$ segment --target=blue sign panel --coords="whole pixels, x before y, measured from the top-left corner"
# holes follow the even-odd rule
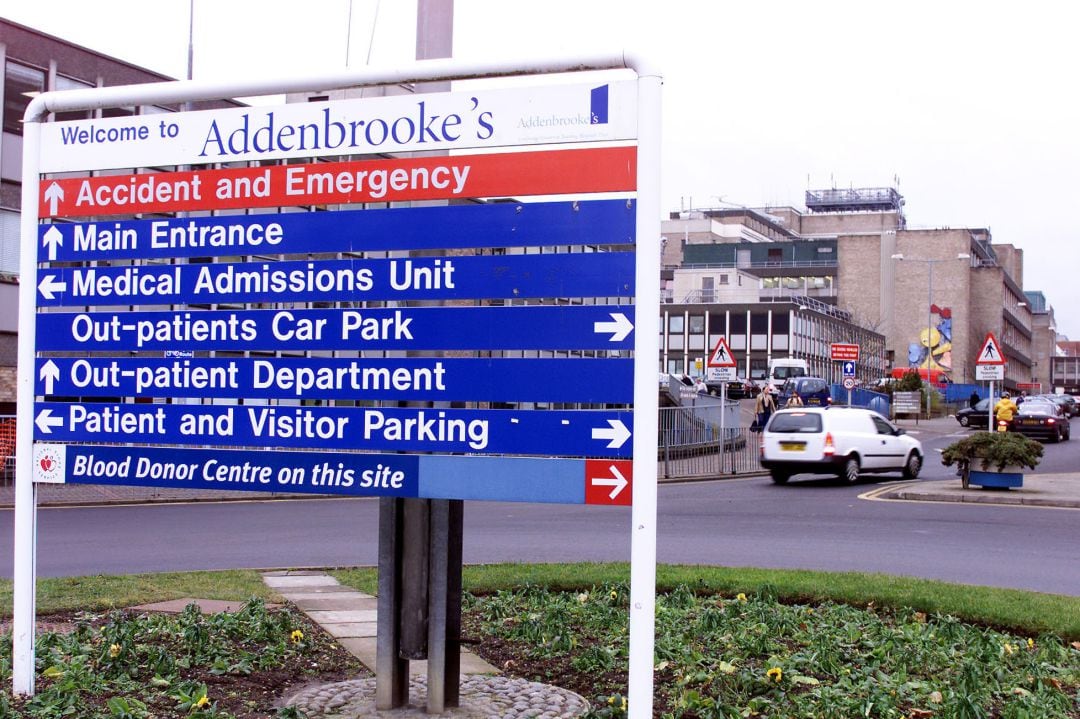
[[[257,452],[215,449],[46,444],[37,446],[36,453],[48,470],[38,473],[53,482],[150,487],[169,489],[223,490],[349,496],[378,496],[476,499],[581,504],[585,502],[586,472],[585,460],[529,457],[500,457],[282,451]]]
[[[166,350],[182,346],[190,350],[534,350],[633,349],[633,306],[560,306],[375,308],[348,310],[279,310],[89,313],[46,313],[37,315],[38,351],[121,351]]]
[[[62,460],[65,483],[104,484],[168,488],[257,491],[364,496],[416,497],[418,492],[418,457],[406,455],[290,452],[285,451],[257,452],[221,450],[69,445],[55,453]]]
[[[842,377],[854,377],[856,374],[856,362],[852,361],[844,361],[842,364]]]
[[[35,439],[45,441],[159,443],[267,447],[311,448],[348,450],[612,457],[631,457],[632,411],[536,411],[409,408],[183,405],[40,403],[35,404]]]
[[[39,229],[41,258],[62,262],[147,258],[205,257],[262,254],[294,254],[461,248],[634,244],[636,203],[625,200],[599,200],[595,201],[538,203],[507,203],[371,210],[248,215],[43,225]]]
[[[210,263],[161,266],[85,267],[38,270],[38,306],[79,306],[197,304],[255,302],[361,301],[562,297],[632,297],[634,293],[634,253],[613,252],[609,253],[525,255],[247,263]]]
[[[242,397],[264,399],[486,401],[509,402],[560,402],[630,404],[633,399],[633,359],[624,358],[598,359],[443,358],[347,359],[323,358],[54,358],[37,360],[35,394],[40,396],[83,397],[190,397],[199,398]]]

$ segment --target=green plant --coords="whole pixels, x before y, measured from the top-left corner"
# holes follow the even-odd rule
[[[979,460],[979,468],[986,471],[992,467],[1001,472],[1007,466],[1019,466],[1034,469],[1042,459],[1044,447],[1038,442],[1016,433],[1008,432],[978,432],[967,436],[942,449],[941,461],[946,466],[952,466],[955,462],[970,467],[975,467],[975,460]]]

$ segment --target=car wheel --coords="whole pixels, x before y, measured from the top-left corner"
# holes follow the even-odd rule
[[[922,459],[918,453],[912,452],[908,457],[902,471],[904,478],[909,480],[917,478],[922,466]]]
[[[843,466],[843,470],[840,476],[841,479],[849,484],[855,484],[858,480],[859,476],[860,466],[858,459],[855,457],[848,457]]]
[[[967,416],[961,416],[958,420],[960,425],[965,428],[970,426],[970,418]]]
[[[775,470],[772,470],[770,473],[771,480],[776,484],[782,485],[787,483],[790,477],[791,476],[787,473]]]

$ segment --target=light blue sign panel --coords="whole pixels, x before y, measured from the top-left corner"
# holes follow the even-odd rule
[[[303,448],[347,450],[610,457],[631,457],[632,411],[537,411],[410,408],[184,405],[37,403],[35,407],[35,439],[40,441],[128,443]]]
[[[574,245],[627,245],[635,243],[635,202],[624,200],[601,200],[577,202],[507,203],[328,212],[296,212],[288,213],[42,225],[39,229],[39,250],[43,260],[68,262],[124,259],[232,256],[267,254],[343,253],[373,251]]]
[[[634,293],[634,253],[613,252],[609,253],[493,256],[199,264],[148,266],[53,268],[38,270],[38,306],[60,306],[158,305],[263,302],[339,302],[558,297],[632,297]]]
[[[507,402],[553,402],[611,404],[632,404],[633,360],[628,358],[596,359],[445,358],[345,359],[323,358],[94,358],[37,359],[35,395],[58,397],[175,397],[218,398],[226,396],[266,399],[484,401]]]
[[[472,499],[580,504],[585,503],[585,461],[578,459],[558,459],[511,457],[475,457],[464,463],[458,457],[422,454],[419,458],[420,474],[420,497],[437,499]]]
[[[633,306],[568,306],[446,307],[297,310],[276,310],[89,313],[44,313],[37,316],[37,351],[137,351],[173,349],[179,345],[191,350],[575,350],[596,349],[625,350],[633,349]]]

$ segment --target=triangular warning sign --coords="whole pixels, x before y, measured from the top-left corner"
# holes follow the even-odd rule
[[[706,365],[712,368],[732,368],[737,367],[737,363],[731,352],[725,339],[720,337]]]
[[[1001,350],[1000,346],[992,333],[988,333],[976,360],[976,365],[1005,365],[1006,361]]]

